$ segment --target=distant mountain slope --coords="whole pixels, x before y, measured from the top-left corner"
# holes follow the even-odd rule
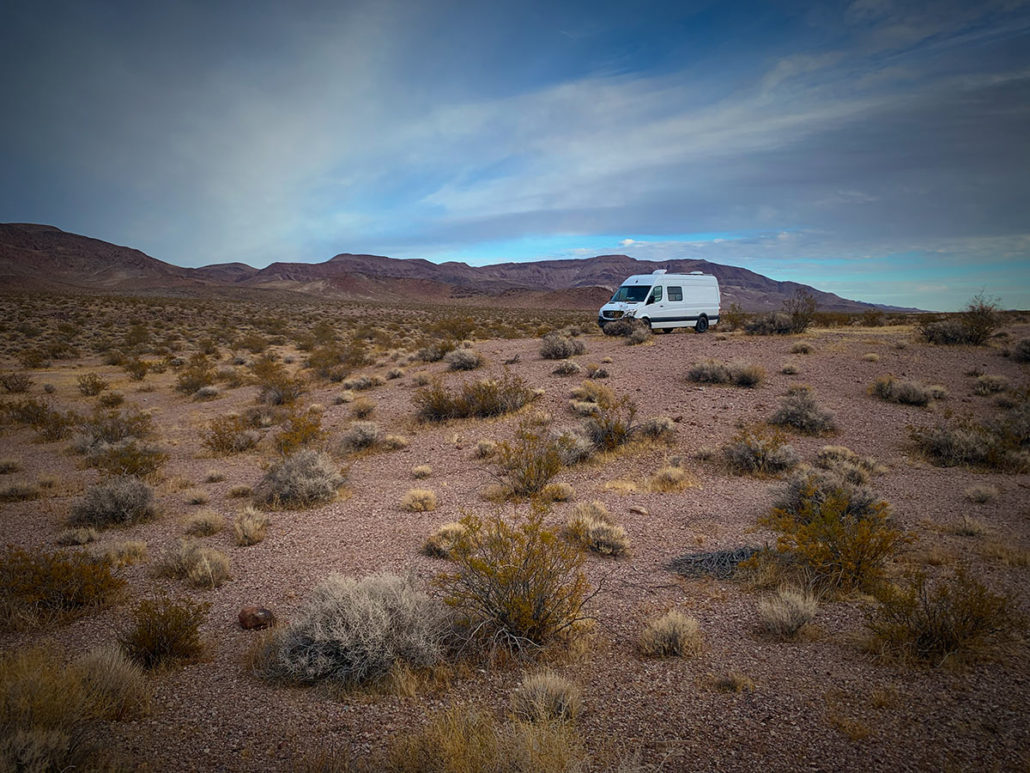
[[[665,269],[672,273],[703,271],[719,278],[724,308],[735,302],[749,311],[777,309],[800,288],[812,292],[822,310],[861,311],[874,305],[845,299],[795,282],[778,282],[746,269],[698,260],[641,261],[625,255],[604,255],[587,259],[514,262],[477,267],[458,262],[433,263],[422,259],[397,259],[381,256],[343,253],[321,263],[276,262],[260,270],[239,262],[211,265],[194,269],[174,266],[137,251],[41,224],[0,224],[0,286],[14,290],[203,295],[213,292],[256,290],[286,291],[337,299],[402,303],[419,302],[518,307],[597,309],[626,276]]]

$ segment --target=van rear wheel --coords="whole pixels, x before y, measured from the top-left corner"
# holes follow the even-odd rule
[[[706,315],[701,315],[698,319],[695,324],[695,333],[703,333],[707,331],[708,327],[708,319]]]

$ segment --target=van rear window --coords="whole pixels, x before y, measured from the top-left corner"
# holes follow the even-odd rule
[[[668,294],[668,299],[670,302],[675,301],[682,301],[683,297],[682,292],[682,288],[678,286],[667,286]]]

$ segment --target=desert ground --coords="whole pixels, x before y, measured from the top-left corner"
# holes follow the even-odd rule
[[[764,336],[723,329],[655,335],[636,345],[600,333],[590,314],[429,309],[349,309],[339,306],[105,299],[3,297],[1,370],[8,379],[0,435],[0,542],[36,554],[130,555],[112,567],[125,586],[107,602],[50,615],[6,601],[0,649],[9,662],[20,653],[41,652],[54,664],[68,664],[96,648],[117,646],[141,601],[166,596],[206,603],[200,656],[146,671],[142,679],[150,699],[120,717],[62,719],[93,765],[136,770],[326,770],[403,768],[396,746],[450,712],[478,712],[501,731],[512,723],[512,696],[525,677],[547,671],[579,688],[582,708],[558,728],[565,755],[556,770],[1030,770],[1030,673],[1025,639],[1030,558],[1030,478],[1018,448],[1007,464],[937,465],[914,441],[921,429],[1025,417],[1030,366],[1015,355],[1030,323],[1010,315],[987,344],[946,346],[923,342],[912,324],[813,326],[802,334]],[[522,524],[534,511],[559,535],[578,506],[599,501],[625,533],[625,550],[615,557],[584,549],[579,555],[591,595],[573,632],[538,651],[510,655],[469,647],[426,670],[364,686],[299,685],[261,675],[261,650],[301,614],[315,587],[333,573],[359,579],[385,571],[405,577],[435,600],[447,592],[434,578],[455,570],[453,561],[427,555],[422,548],[436,528],[471,515]],[[906,538],[883,560],[878,583],[905,586],[916,571],[941,584],[961,570],[1002,601],[989,631],[940,656],[919,657],[877,641],[869,624],[881,602],[871,581],[843,588],[775,563],[778,533],[759,522],[783,494],[792,470],[748,472],[732,468],[725,451],[748,429],[779,438],[811,465],[825,446],[841,446],[876,462],[864,485],[889,504],[889,524]],[[635,405],[634,423],[663,419],[661,437],[642,437],[557,470],[552,482],[568,484],[554,502],[507,492],[491,444],[517,443],[517,432],[560,433],[584,425],[583,382],[602,386]],[[155,515],[132,525],[98,528],[84,545],[60,545],[88,493],[110,477],[81,444],[81,423],[113,411],[128,416],[137,409],[153,417],[147,442],[166,456],[140,479],[153,490]],[[299,509],[254,502],[262,479],[282,455],[283,422],[304,415],[322,431],[296,442],[326,453],[346,479],[332,499]],[[446,390],[507,373],[535,392],[522,409],[492,418],[420,420],[416,396],[437,382]],[[228,578],[198,583],[160,571],[200,512],[216,533],[192,538],[227,562]],[[672,568],[681,556],[766,546],[769,565],[722,576],[686,576]],[[679,656],[658,657],[641,649],[641,635],[651,622],[672,610],[697,620],[696,646]],[[818,605],[799,630],[777,636],[760,607],[787,582],[805,586]],[[765,424],[801,384],[836,427],[816,435]],[[62,438],[50,439],[12,406],[28,399],[77,416]],[[218,452],[207,443],[213,420],[241,416],[255,444],[237,453]],[[709,360],[748,366],[759,382],[750,386],[691,381],[691,367]],[[542,335],[560,330],[583,347],[576,374],[553,373],[562,360],[541,357]],[[886,375],[923,386],[934,396],[921,406],[886,400],[870,391]],[[282,406],[253,377],[260,358],[276,363],[300,394]],[[351,346],[357,340],[368,361],[316,372],[309,359],[324,346]],[[238,545],[233,522],[255,504],[268,518],[267,535],[254,545]],[[422,353],[442,341],[482,356],[482,365],[464,372]],[[280,624],[268,632],[241,629],[237,613],[251,604],[271,608]],[[399,436],[361,449],[346,444],[357,422],[373,422],[380,437]],[[204,351],[211,382],[194,391],[181,377]],[[433,492],[432,509],[413,511],[401,504],[413,488]],[[4,716],[8,760],[18,724],[9,705]],[[136,359],[151,366],[135,381],[125,366]]]

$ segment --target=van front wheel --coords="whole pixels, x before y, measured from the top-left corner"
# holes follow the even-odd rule
[[[695,333],[703,333],[707,331],[708,327],[708,319],[706,315],[701,315],[698,319],[695,324]]]

